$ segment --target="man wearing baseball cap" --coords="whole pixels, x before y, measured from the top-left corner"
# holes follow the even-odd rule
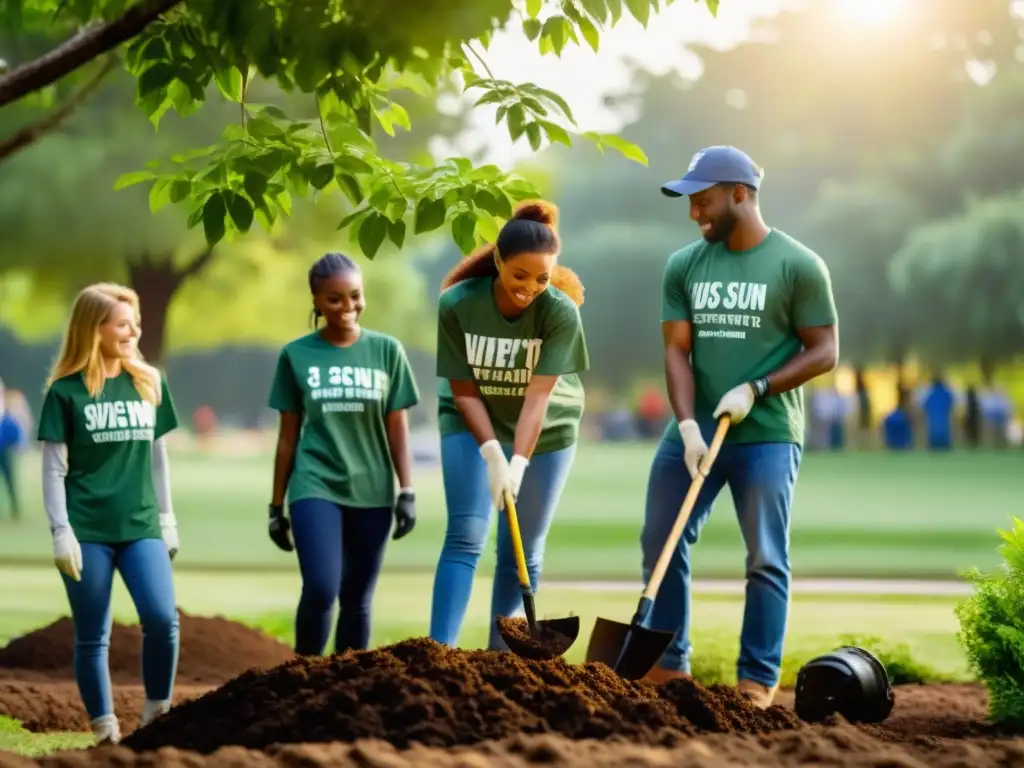
[[[703,237],[670,255],[663,275],[661,308],[668,393],[675,417],[668,425],[651,466],[641,540],[645,580],[650,574],[683,502],[692,478],[705,458],[718,418],[728,414],[731,424],[720,454],[710,469],[656,599],[650,628],[677,632],[675,639],[646,678],[656,684],[690,672],[690,552],[720,490],[729,485],[746,548],[746,597],[737,667],[738,687],[759,707],[770,706],[778,685],[790,597],[789,527],[792,499],[802,452],[804,425],[802,384],[836,367],[838,354],[837,318],[828,269],[818,255],[788,235],[765,224],[757,203],[764,172],[747,154],[731,146],[711,146],[696,153],[684,177],[661,186],[666,197],[688,198],[690,218],[698,224]]]

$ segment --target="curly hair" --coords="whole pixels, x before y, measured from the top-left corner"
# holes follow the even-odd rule
[[[557,253],[561,247],[557,232],[558,210],[554,204],[544,201],[524,201],[517,205],[512,218],[502,228],[495,243],[482,246],[454,266],[445,277],[441,286],[442,291],[464,280],[496,275],[495,253],[503,262],[522,253]],[[552,271],[551,284],[568,295],[579,306],[584,303],[584,286],[578,275],[567,267],[557,264]]]

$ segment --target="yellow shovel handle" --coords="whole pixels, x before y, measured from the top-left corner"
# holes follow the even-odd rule
[[[529,588],[531,585],[525,557],[515,504],[510,492],[505,491],[505,510],[517,568],[518,578],[521,586]]]

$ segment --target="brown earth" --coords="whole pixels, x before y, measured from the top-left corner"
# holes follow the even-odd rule
[[[73,651],[74,631],[71,620],[65,617],[26,635],[13,639],[0,650],[0,714],[19,719],[27,729],[34,731],[83,730],[88,728],[88,719],[81,704],[74,681]],[[239,623],[219,617],[198,617],[179,610],[181,641],[175,696],[176,704],[208,691],[250,669],[269,669],[295,657],[290,647],[265,634]],[[133,729],[137,724],[143,701],[141,682],[141,629],[136,625],[126,625],[115,622],[112,627],[109,660],[116,708],[124,729]]]
[[[525,659],[538,660],[548,660],[563,655],[572,644],[573,640],[557,631],[539,623],[536,635],[532,634],[526,618],[518,618],[498,617],[496,621],[497,626],[508,648]]]
[[[601,665],[571,665],[562,661],[528,662],[509,654],[453,650],[418,638],[374,651],[323,659],[294,659],[266,672],[251,671],[178,707],[148,727],[131,733],[120,747],[87,750],[34,761],[0,754],[0,766],[164,766],[198,768],[247,765],[287,768],[327,765],[390,768],[405,766],[614,766],[872,766],[894,768],[983,768],[990,766],[1024,766],[1024,739],[1004,738],[984,722],[986,702],[982,687],[966,685],[899,686],[892,715],[881,725],[854,726],[837,721],[820,727],[802,724],[792,712],[792,693],[782,692],[776,707],[764,712],[753,709],[730,688],[709,687],[678,679],[660,688],[622,680]],[[6,701],[0,688],[0,712]],[[66,693],[77,700],[72,684]]]

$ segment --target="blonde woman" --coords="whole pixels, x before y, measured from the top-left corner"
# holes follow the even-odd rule
[[[76,298],[58,358],[51,373],[36,435],[42,443],[44,504],[52,531],[54,560],[64,582],[74,622],[76,682],[98,743],[118,743],[121,733],[113,705],[108,663],[113,574],[119,572],[135,604],[143,632],[142,674],[146,697],[142,715],[143,726],[169,709],[178,657],[178,618],[170,563],[178,548],[178,534],[170,497],[168,460],[163,436],[178,426],[177,416],[167,385],[158,371],[144,363],[136,345],[141,331],[138,295],[126,287],[107,283],[88,286]]]

